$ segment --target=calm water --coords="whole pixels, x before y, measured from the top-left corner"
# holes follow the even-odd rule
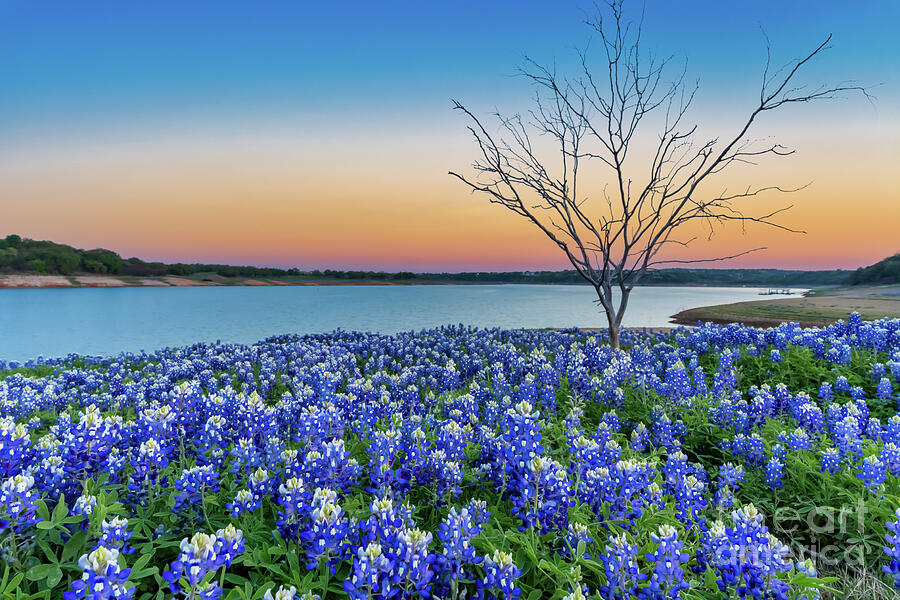
[[[250,344],[273,334],[327,332],[338,328],[388,333],[458,323],[483,327],[521,328],[605,326],[605,319],[594,303],[593,289],[584,286],[500,285],[435,286],[230,287],[0,290],[0,359],[19,361],[39,356],[54,357],[72,353],[106,355],[217,340]],[[757,288],[652,287],[635,289],[623,324],[630,326],[666,326],[670,316],[686,308],[760,298]]]

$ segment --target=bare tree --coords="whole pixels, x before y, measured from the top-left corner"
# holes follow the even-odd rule
[[[686,85],[684,68],[669,79],[672,57],[660,59],[641,47],[641,23],[633,24],[624,19],[622,0],[611,0],[607,5],[612,17],[606,21],[601,13],[586,22],[602,43],[600,69],[592,68],[588,49],[578,52],[579,65],[576,77],[564,77],[528,58],[519,72],[536,87],[535,101],[526,118],[496,114],[500,133],[493,136],[476,116],[456,100],[454,107],[470,117],[469,129],[480,149],[472,177],[449,172],[471,188],[534,224],[563,251],[578,273],[594,287],[607,318],[611,346],[619,348],[619,331],[631,291],[649,269],[664,263],[693,263],[723,260],[752,252],[701,260],[663,260],[658,254],[667,247],[690,245],[700,224],[711,237],[716,227],[730,222],[755,223],[795,232],[775,219],[791,206],[749,215],[740,208],[740,202],[767,192],[796,192],[774,185],[710,192],[707,184],[736,164],[753,164],[763,156],[783,157],[794,152],[777,143],[763,143],[746,137],[757,117],[782,107],[836,97],[840,92],[865,89],[849,83],[811,88],[795,85],[795,77],[804,66],[829,47],[830,35],[810,53],[772,72],[769,45],[758,101],[732,137],[699,139],[698,127],[684,122],[699,85]],[[649,128],[654,126],[657,138],[641,158],[636,134]],[[590,201],[583,188],[602,179],[602,200]],[[645,174],[639,182],[631,176],[635,154]]]

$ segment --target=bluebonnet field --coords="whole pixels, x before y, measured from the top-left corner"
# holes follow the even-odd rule
[[[820,598],[843,583],[825,575],[843,565],[900,583],[900,538],[897,534],[900,463],[900,321],[863,322],[855,315],[826,329],[703,326],[660,335],[625,331],[622,351],[612,352],[599,333],[579,331],[499,331],[455,327],[391,336],[357,333],[275,337],[252,345],[207,344],[111,358],[75,357],[7,368],[0,386],[0,540],[4,564],[0,592],[9,598],[374,599],[403,598]]]

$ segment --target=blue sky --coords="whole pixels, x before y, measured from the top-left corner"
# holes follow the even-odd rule
[[[402,218],[423,202],[430,220],[445,206],[447,222],[467,223],[483,214],[470,207],[471,198],[446,180],[446,172],[472,157],[462,120],[450,110],[450,98],[457,98],[481,113],[497,108],[508,111],[525,109],[531,93],[523,79],[512,76],[523,54],[564,67],[571,66],[572,48],[583,46],[590,33],[580,22],[592,4],[585,2],[242,2],[57,2],[0,0],[0,177],[12,181],[15,192],[2,201],[19,208],[8,212],[6,228],[31,237],[52,237],[80,245],[103,245],[156,257],[296,264],[309,254],[306,247],[291,248],[286,238],[263,254],[254,253],[268,226],[289,214],[333,218],[311,195],[355,179],[355,186],[334,192],[344,202],[364,204],[358,196],[368,189],[394,217]],[[833,83],[853,78],[873,87],[875,105],[847,100],[824,105],[775,117],[769,124],[814,152],[824,152],[819,128],[836,127],[836,139],[850,138],[849,148],[872,148],[872,157],[897,156],[896,132],[900,123],[900,37],[893,31],[900,20],[900,2],[734,2],[646,0],[644,38],[650,48],[688,60],[688,74],[702,83],[696,111],[703,124],[734,123],[731,112],[751,107],[765,55],[763,27],[772,41],[776,64],[801,55],[832,32],[834,49],[806,70],[806,81]],[[227,147],[230,153],[218,160],[223,170],[247,169],[247,179],[265,172],[268,194],[259,200],[271,212],[252,215],[262,231],[224,254],[186,233],[201,222],[169,227],[173,251],[156,248],[150,231],[137,228],[133,215],[160,205],[186,207],[200,218],[203,207],[220,205],[226,183],[210,184],[209,155]],[[875,181],[874,202],[887,206],[897,198],[884,196],[897,180],[857,150],[847,161],[859,161],[852,176]],[[314,260],[349,266],[417,266],[395,256],[419,251],[401,245],[379,258],[325,253]],[[401,173],[413,172],[414,185],[397,198],[389,183],[392,165]],[[392,245],[409,231],[388,227],[385,236],[366,243]],[[332,179],[307,189],[297,180],[335,171]],[[475,228],[460,232],[485,244],[493,232]],[[435,258],[453,251],[449,232],[441,248],[432,248]],[[238,222],[246,208],[234,199],[228,204]],[[170,176],[170,187],[138,194]],[[548,248],[544,265],[558,265],[553,248]],[[486,265],[517,265],[514,255]],[[274,171],[281,159],[304,161]],[[84,223],[72,221],[75,199]],[[478,267],[475,254],[459,267]],[[802,172],[819,178],[814,162]],[[539,244],[513,225],[515,235]],[[192,190],[176,199],[172,190]],[[819,245],[833,230],[822,230]]]

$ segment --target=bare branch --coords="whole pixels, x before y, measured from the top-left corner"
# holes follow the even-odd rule
[[[721,226],[756,224],[792,233],[803,233],[778,221],[790,205],[753,214],[742,206],[763,193],[790,193],[805,189],[766,185],[735,192],[708,190],[712,182],[737,164],[749,166],[795,153],[776,141],[751,140],[747,135],[760,115],[787,106],[837,97],[849,92],[859,92],[871,100],[866,89],[852,82],[810,88],[796,82],[802,68],[830,47],[831,35],[807,54],[773,71],[771,45],[764,31],[766,55],[758,101],[729,138],[697,139],[698,126],[685,121],[700,86],[686,83],[687,63],[676,69],[671,56],[659,58],[642,47],[642,16],[635,24],[626,19],[622,0],[607,0],[605,9],[584,20],[596,38],[577,53],[579,71],[571,76],[560,75],[554,65],[546,66],[526,56],[518,73],[535,87],[534,107],[524,115],[494,115],[499,133],[490,134],[480,120],[456,100],[453,107],[466,115],[479,152],[471,176],[449,172],[468,187],[532,223],[563,252],[580,275],[595,288],[613,333],[618,329],[632,289],[652,265],[724,261],[762,250],[757,248],[729,256],[694,260],[665,260],[659,253],[672,246],[687,247],[698,237],[682,235],[693,222],[705,228],[709,239]],[[632,153],[650,123],[658,123],[648,165],[635,170]],[[604,181],[598,200],[585,195],[585,186],[600,180]],[[614,302],[614,288],[620,294],[618,303]]]

